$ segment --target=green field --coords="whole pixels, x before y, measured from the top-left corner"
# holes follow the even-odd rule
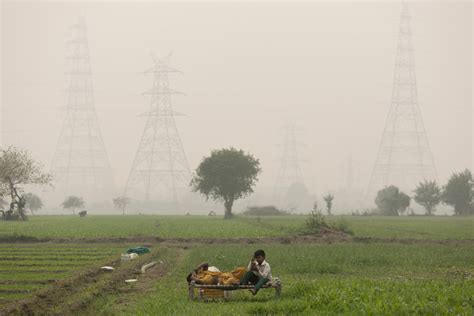
[[[40,238],[94,238],[151,236],[158,237],[182,237],[186,238],[199,237],[222,238],[245,237],[272,237],[298,234],[305,222],[306,216],[261,217],[258,223],[256,217],[249,217],[239,216],[232,220],[226,222],[220,217],[194,216],[92,216],[84,218],[69,216],[33,216],[26,222],[6,222],[0,221],[0,238],[12,236],[26,236]],[[474,217],[367,217],[360,217],[345,216],[344,220],[348,222],[355,235],[359,237],[367,237],[421,239],[474,239]],[[339,221],[340,216],[328,217],[328,221]]]
[[[83,219],[70,216],[34,216],[27,222],[0,222],[0,289],[0,315],[2,305],[20,299],[34,298],[36,291],[55,287],[58,280],[67,279],[85,270],[116,258],[130,246],[137,245],[126,240],[119,242],[113,237],[169,237],[152,245],[157,252],[149,260],[161,261],[160,272],[142,277],[136,285],[125,285],[119,269],[109,276],[119,275],[119,282],[98,279],[89,284],[81,285],[81,291],[64,299],[63,310],[60,306],[51,311],[59,313],[85,314],[166,315],[278,314],[327,315],[331,314],[364,315],[474,315],[474,217],[343,217],[354,234],[354,239],[301,241],[295,242],[271,238],[301,234],[306,216],[266,217],[239,217],[226,221],[219,217],[195,216],[91,216]],[[247,291],[233,292],[230,300],[204,303],[188,301],[185,277],[194,266],[205,260],[225,271],[246,265],[249,257],[258,248],[265,249],[274,275],[283,279],[282,299],[274,299],[274,290],[264,290],[253,298]],[[8,242],[15,238],[26,240],[27,237],[48,239],[14,243]],[[251,238],[268,237],[268,243],[252,242]],[[340,217],[328,217],[326,221],[339,222]],[[226,239],[225,244],[219,243],[219,239]],[[246,237],[245,241],[233,238]]]
[[[123,251],[123,246],[111,245],[104,246],[98,245],[56,244],[17,244],[13,245],[5,244],[0,244],[0,304],[8,302],[14,299],[28,297],[32,295],[37,291],[54,285],[54,283],[70,276],[92,265],[97,265],[102,262],[114,259]]]
[[[149,314],[197,314],[213,315],[232,314],[287,314],[291,313],[314,314],[328,314],[339,313],[356,315],[431,314],[452,314],[471,315],[474,311],[474,246],[458,246],[432,245],[421,248],[417,245],[409,245],[374,243],[369,244],[295,245],[264,245],[200,246],[188,251],[183,259],[164,279],[157,283],[152,293],[138,299],[137,304],[129,307],[115,305],[116,296],[98,303],[90,308],[117,313],[148,315]],[[283,280],[283,297],[279,300],[275,299],[273,290],[264,290],[254,298],[245,290],[233,295],[229,302],[191,303],[187,301],[187,290],[184,278],[192,266],[203,261],[207,261],[223,270],[229,270],[247,263],[245,259],[257,248],[265,249],[274,274]]]

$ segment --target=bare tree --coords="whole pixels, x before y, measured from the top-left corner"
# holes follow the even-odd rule
[[[10,209],[5,212],[3,217],[8,220],[14,218],[13,213],[15,210],[15,205],[17,208],[18,216],[25,221],[27,217],[25,211],[26,201],[22,195],[25,185],[43,185],[51,183],[51,177],[49,174],[42,172],[42,166],[32,158],[30,156],[27,151],[11,146],[0,150],[0,191],[9,195],[11,200]]]
[[[115,208],[122,211],[122,215],[125,215],[125,209],[130,203],[130,199],[126,197],[122,196],[113,199],[113,203]]]

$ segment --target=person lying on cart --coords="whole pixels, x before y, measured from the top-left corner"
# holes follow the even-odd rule
[[[259,290],[263,285],[272,280],[271,269],[269,263],[265,259],[265,254],[264,250],[257,250],[254,254],[248,265],[247,271],[243,277],[240,281],[240,285],[246,285],[251,284],[255,285],[255,289],[250,289],[253,295],[256,295]]]
[[[238,267],[231,271],[227,272],[223,272],[219,271],[216,267],[210,267],[208,263],[202,263],[187,276],[187,282],[195,281],[196,284],[209,285],[238,285],[240,280],[244,275],[247,270],[243,267]]]

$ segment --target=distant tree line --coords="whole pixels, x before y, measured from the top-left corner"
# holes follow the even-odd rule
[[[434,215],[437,206],[441,203],[454,207],[454,215],[474,215],[474,181],[471,171],[466,169],[465,171],[457,173],[453,173],[445,186],[441,187],[434,181],[423,181],[419,183],[414,191],[413,200],[425,208],[425,215]],[[375,201],[379,214],[393,216],[403,215],[407,210],[410,205],[411,197],[401,191],[397,187],[392,185],[384,188],[378,191]]]

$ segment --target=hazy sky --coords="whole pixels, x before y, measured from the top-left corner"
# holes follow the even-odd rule
[[[366,188],[374,162],[390,104],[401,4],[397,2],[238,2],[116,2],[2,1],[1,28],[2,143],[27,147],[49,168],[59,135],[66,103],[65,56],[69,28],[82,14],[87,24],[95,93],[95,103],[104,139],[117,185],[123,188],[146,120],[138,115],[148,110],[149,99],[141,93],[151,88],[152,79],[142,73],[152,65],[151,52],[161,57],[172,52],[172,66],[184,72],[171,80],[171,87],[187,94],[173,99],[174,109],[187,115],[176,120],[191,168],[195,169],[200,161],[211,149],[232,146],[249,151],[261,159],[263,170],[259,186],[272,188],[277,172],[283,134],[281,128],[293,120],[303,131],[298,134],[301,144],[302,169],[311,192],[320,192],[341,187],[347,161],[350,156],[357,167],[356,185]],[[469,1],[410,2],[417,74],[419,102],[440,178],[443,183],[451,172],[472,167],[473,137],[472,81],[473,5]]]

